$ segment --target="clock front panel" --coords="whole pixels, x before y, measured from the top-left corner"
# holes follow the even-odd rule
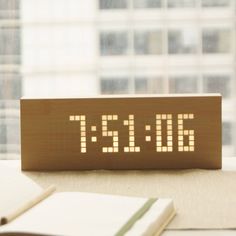
[[[210,168],[221,168],[221,97],[217,95],[203,96],[133,97],[62,99],[21,99],[21,134],[22,156],[22,169],[27,170],[62,170],[85,169],[136,169]]]

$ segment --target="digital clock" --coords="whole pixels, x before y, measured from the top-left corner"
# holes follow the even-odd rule
[[[135,169],[212,168],[221,168],[221,96],[216,94],[207,95],[184,95],[152,96],[108,97],[67,99],[21,99],[21,135],[22,169],[27,170],[62,170],[85,169]]]

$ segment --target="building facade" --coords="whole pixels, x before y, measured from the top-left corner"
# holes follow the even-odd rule
[[[15,64],[21,70],[12,91],[11,100],[23,95],[29,97],[41,97],[96,96],[102,94],[153,94],[176,93],[203,93],[220,92],[223,97],[222,121],[223,125],[223,156],[234,156],[236,143],[235,130],[236,112],[235,107],[236,45],[236,3],[232,0],[91,0],[84,1],[68,0],[35,1],[22,0],[19,4],[20,18],[20,26],[18,26],[19,38],[20,62]],[[5,142],[9,143],[13,137],[9,137]],[[6,101],[8,94],[1,97]],[[19,86],[21,90],[14,90]],[[20,140],[15,138],[15,143]]]

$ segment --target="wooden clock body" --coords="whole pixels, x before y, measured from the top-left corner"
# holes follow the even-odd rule
[[[217,94],[205,94],[201,95],[185,95],[118,97],[81,98],[53,99],[21,99],[21,136],[22,170],[78,170],[101,169],[168,169],[199,168],[214,169],[221,168],[221,96]]]

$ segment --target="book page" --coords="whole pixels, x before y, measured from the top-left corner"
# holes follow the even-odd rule
[[[109,195],[95,194],[74,192],[68,193],[55,193],[29,210],[7,225],[0,228],[0,232],[20,232],[51,235],[81,235],[85,236],[96,235],[101,235],[105,236],[115,235],[119,230],[132,216],[136,212],[146,203],[147,199],[145,198],[138,198]]]
[[[14,169],[7,166],[8,165],[1,164],[0,167],[0,218],[5,216],[11,213],[20,207],[26,202],[30,200],[42,192],[42,188],[35,183],[30,179]]]

